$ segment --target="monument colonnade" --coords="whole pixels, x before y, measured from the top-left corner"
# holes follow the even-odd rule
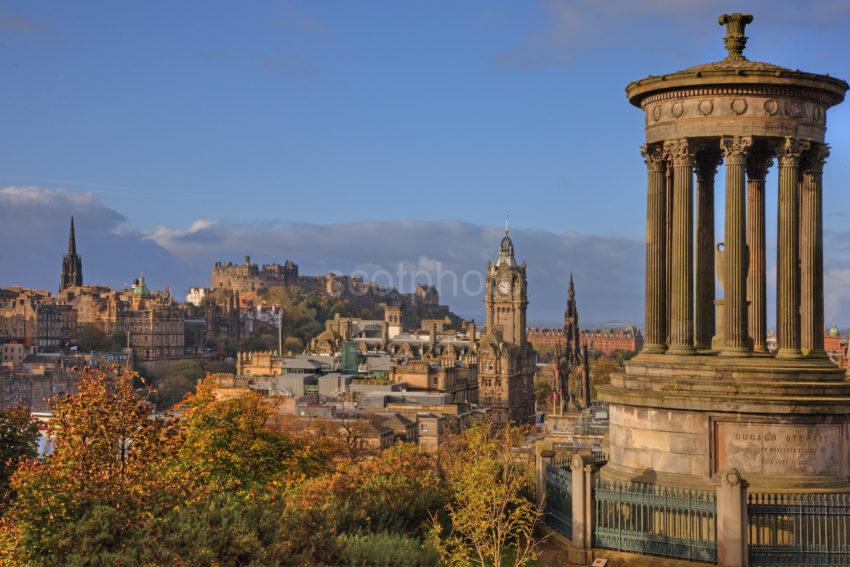
[[[678,138],[645,145],[641,150],[647,166],[646,326],[645,352],[686,355],[714,349],[727,356],[749,356],[754,353],[767,353],[765,178],[774,157],[778,160],[777,286],[777,358],[826,357],[823,345],[823,293],[822,262],[823,251],[822,172],[828,149],[825,144],[791,137],[742,136],[734,133],[714,137]],[[724,228],[724,251],[718,255],[720,276],[724,291],[719,320],[715,321],[715,274],[714,195],[716,167],[723,161],[726,166]],[[696,176],[696,224],[694,231],[694,179]]]

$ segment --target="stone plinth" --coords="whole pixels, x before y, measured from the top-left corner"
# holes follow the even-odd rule
[[[850,440],[850,385],[839,368],[827,360],[785,361],[769,357],[731,358],[709,355],[675,357],[643,354],[628,362],[625,372],[612,376],[611,384],[597,387],[599,399],[610,403],[610,459],[602,474],[610,478],[695,487],[715,486],[720,471],[737,468],[755,490],[781,487],[830,488],[850,486],[850,466],[846,457]]]

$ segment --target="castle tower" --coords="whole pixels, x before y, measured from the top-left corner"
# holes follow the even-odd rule
[[[70,228],[67,253],[63,258],[62,271],[60,285],[60,291],[70,287],[80,286],[83,284],[81,259],[76,250],[75,233],[74,220],[72,215],[70,223]]]

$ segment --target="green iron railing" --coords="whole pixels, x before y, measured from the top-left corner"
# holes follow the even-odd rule
[[[549,525],[568,537],[572,538],[572,475],[568,461],[556,461],[551,464],[547,464],[546,475],[545,522]]]
[[[785,565],[850,565],[850,493],[823,493],[791,494],[749,493],[747,507],[749,531],[748,557],[750,566]]]
[[[594,546],[603,548],[684,559],[716,562],[716,496],[713,490],[683,489],[639,483],[606,481],[597,477],[594,488]]]

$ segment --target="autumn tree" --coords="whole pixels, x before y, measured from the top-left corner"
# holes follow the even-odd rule
[[[590,361],[591,387],[591,394],[593,399],[596,399],[596,386],[610,383],[611,374],[623,370],[623,363],[616,359],[605,357],[601,357],[594,360]]]
[[[235,398],[218,400],[215,395],[216,382],[212,379],[206,379],[198,385],[197,393],[189,396],[180,406],[182,412],[181,445],[178,458],[181,479],[203,493],[221,490],[237,490],[249,488],[254,484],[285,480],[296,457],[291,440],[275,426],[276,401],[251,390]]]
[[[500,567],[504,564],[506,556],[511,555],[514,567],[526,565],[536,557],[535,527],[541,516],[541,509],[527,496],[532,491],[527,464],[518,451],[523,439],[522,431],[512,427],[493,429],[490,422],[480,419],[469,429],[453,438],[441,448],[439,455],[441,470],[450,496],[445,508],[445,520],[434,516],[432,522],[431,542],[447,565],[467,567],[474,565]]]
[[[122,547],[120,534],[127,533],[167,504],[174,491],[165,474],[173,451],[173,424],[170,420],[154,418],[152,405],[133,389],[134,373],[117,367],[108,369],[86,367],[81,370],[77,393],[57,399],[48,432],[54,439],[54,451],[43,462],[30,459],[21,463],[11,482],[16,497],[7,514],[0,547],[5,551],[14,550],[18,561],[25,564],[63,565],[76,549],[89,545],[96,554],[105,546]],[[116,537],[83,541],[78,528],[87,521],[96,525],[108,525]]]
[[[9,481],[13,472],[17,469],[19,463],[36,457],[38,433],[38,425],[31,420],[29,412],[23,407],[14,407],[0,411],[0,512],[2,512],[3,506],[8,500],[9,494]]]
[[[341,464],[335,472],[310,480],[299,490],[307,506],[318,508],[334,518],[338,530],[353,532],[390,532],[416,534],[425,528],[431,514],[440,509],[444,502],[441,483],[436,471],[434,458],[413,444],[398,444],[369,459],[362,461],[347,460]]]

